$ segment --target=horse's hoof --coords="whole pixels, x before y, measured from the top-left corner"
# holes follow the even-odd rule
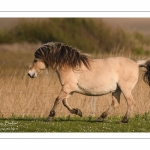
[[[77,109],[77,116],[78,114],[81,118],[82,117],[82,113],[81,110]]]
[[[82,117],[82,113],[81,110],[80,110],[76,108],[77,109],[74,109],[71,111],[72,113],[77,115],[81,117]]]
[[[101,117],[96,120],[98,122],[103,122],[104,120],[105,119]]]
[[[48,122],[52,121],[53,117],[48,117],[46,121]]]
[[[128,123],[128,119],[122,119],[122,121],[120,121],[120,124],[127,124]]]
[[[119,124],[127,124],[129,122],[127,121],[120,121]]]

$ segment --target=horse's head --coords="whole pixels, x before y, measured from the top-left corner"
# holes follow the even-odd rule
[[[30,78],[34,78],[38,76],[37,75],[47,68],[47,67],[46,63],[40,60],[34,59],[34,60],[31,66],[29,67],[28,74]]]

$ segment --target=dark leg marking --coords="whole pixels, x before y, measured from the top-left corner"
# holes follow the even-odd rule
[[[78,115],[78,116],[82,117],[82,114],[81,109],[80,111],[77,107],[75,110],[75,107],[72,111],[71,109],[71,113],[74,114]]]
[[[121,122],[122,123],[128,123],[128,118],[126,117],[124,117]]]
[[[50,112],[50,113],[47,119],[47,121],[51,121],[55,115],[55,111],[53,110],[51,111]]]
[[[53,110],[49,112],[51,113],[49,115],[50,117],[54,117],[55,115],[55,111]]]
[[[103,112],[99,118],[98,117],[97,122],[102,122],[107,116],[106,112]]]

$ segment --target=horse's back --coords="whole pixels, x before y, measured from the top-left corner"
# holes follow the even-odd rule
[[[109,66],[109,68],[110,68],[116,72],[117,71],[120,77],[123,77],[128,78],[128,76],[137,76],[138,72],[139,72],[139,68],[137,62],[135,62],[135,61],[125,57],[112,57],[104,59],[104,62],[106,62],[105,64]]]
[[[109,57],[111,58],[101,59],[95,59],[91,60],[91,69],[89,70],[84,70],[85,68],[81,72],[79,71],[76,72],[78,84],[80,88],[85,89],[90,92],[91,90],[91,93],[97,93],[97,95],[104,94],[115,91],[116,90],[118,85],[120,84],[121,86],[124,84],[134,87],[138,79],[138,67],[137,63],[130,59],[122,57]]]

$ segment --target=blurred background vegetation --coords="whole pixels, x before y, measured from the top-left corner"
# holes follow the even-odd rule
[[[78,48],[84,52],[91,53],[118,53],[119,51],[123,51],[123,53],[131,53],[137,55],[148,55],[150,52],[150,38],[149,34],[145,34],[135,30],[131,32],[120,27],[115,27],[111,25],[105,19],[95,18],[44,18],[39,19],[33,18],[26,19],[28,18],[24,19],[14,19],[14,23],[11,24],[10,22],[6,23],[7,24],[0,28],[0,44],[4,44],[21,43],[25,42],[30,43],[46,43],[52,41],[58,41]],[[4,20],[5,19],[1,20],[1,25]]]

